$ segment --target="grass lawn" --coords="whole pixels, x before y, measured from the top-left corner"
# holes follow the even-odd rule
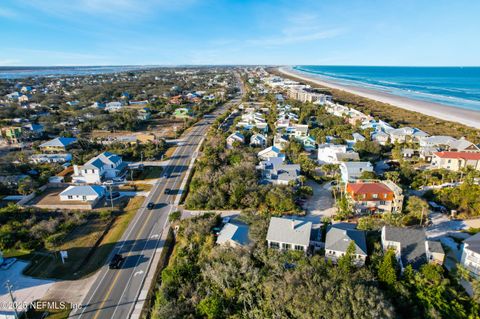
[[[121,191],[150,191],[152,187],[152,185],[150,184],[137,183],[133,184],[134,183],[130,184],[131,183],[120,186],[119,189]]]
[[[163,168],[159,166],[145,166],[143,171],[139,174],[140,175],[134,179],[136,180],[144,180],[160,178],[163,170]]]
[[[68,280],[75,280],[89,275],[93,273],[103,265],[111,251],[144,201],[145,197],[135,197],[130,199],[127,205],[120,214],[115,217],[107,218],[95,218],[76,228],[67,236],[63,244],[52,251],[47,253],[32,253],[33,256],[31,265],[25,270],[25,274],[30,276],[44,278],[52,278]],[[61,260],[56,252],[61,250],[65,250],[69,253],[64,265]]]

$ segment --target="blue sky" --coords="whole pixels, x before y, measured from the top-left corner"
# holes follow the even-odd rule
[[[274,1],[264,0],[251,1],[203,0],[0,0],[0,65],[100,65],[145,64],[173,65],[182,64],[307,64],[332,65],[480,65],[480,0],[351,0]]]

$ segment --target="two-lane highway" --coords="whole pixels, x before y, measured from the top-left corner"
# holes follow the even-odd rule
[[[104,319],[111,318],[130,318],[149,270],[158,265],[151,265],[156,253],[160,253],[163,243],[162,235],[168,228],[168,216],[175,208],[175,199],[180,195],[182,182],[187,177],[185,173],[213,121],[233,104],[237,104],[241,100],[237,98],[227,103],[211,114],[215,116],[202,119],[182,136],[183,141],[176,149],[164,171],[165,176],[160,179],[154,186],[143,206],[137,213],[124,234],[113,250],[106,264],[102,268],[82,303],[82,308],[72,312],[70,318],[100,318]],[[126,258],[121,269],[111,270],[108,266],[108,262],[115,253],[119,253]],[[153,202],[157,206],[152,210],[148,210],[146,206],[148,202]],[[172,190],[166,194],[165,189]]]

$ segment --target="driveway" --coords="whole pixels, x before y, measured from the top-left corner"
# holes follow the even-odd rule
[[[435,212],[428,215],[432,221],[432,225],[426,228],[427,237],[432,239],[439,238],[444,236],[453,235],[457,237],[464,237],[466,238],[470,236],[465,233],[461,233],[460,230],[467,230],[470,228],[476,228],[480,227],[480,218],[467,220],[452,220],[445,214]]]
[[[319,184],[309,179],[304,185],[312,187],[313,191],[313,196],[307,199],[303,207],[306,210],[307,214],[304,218],[315,223],[319,223],[323,217],[332,217],[336,213],[336,209],[334,206],[335,203],[332,194],[330,181],[323,184]]]

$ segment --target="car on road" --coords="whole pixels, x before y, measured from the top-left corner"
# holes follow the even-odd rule
[[[167,195],[171,193],[171,189],[170,188],[166,188],[164,192],[164,194],[168,194]]]
[[[152,210],[155,206],[156,205],[152,202],[150,202],[147,204],[147,208],[150,210]]]
[[[163,178],[168,178],[168,174],[166,172],[163,176]]]
[[[109,264],[109,268],[112,269],[117,269],[121,268],[122,265],[125,259],[121,254],[115,254]]]

